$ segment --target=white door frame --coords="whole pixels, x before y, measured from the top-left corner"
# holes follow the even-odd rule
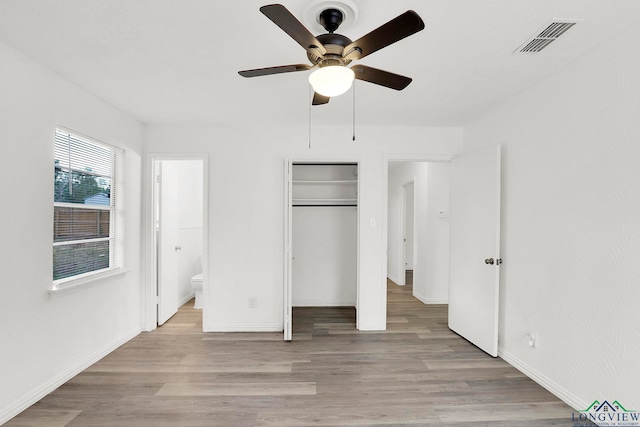
[[[381,282],[382,282],[381,291],[384,311],[385,315],[383,317],[385,331],[386,329],[387,290],[388,236],[388,195],[389,163],[394,162],[419,162],[442,163],[449,163],[457,155],[439,155],[417,154],[386,154],[383,159],[383,181],[382,186],[383,198],[382,221],[383,231],[383,264]],[[415,203],[415,193],[414,195],[414,205]]]
[[[207,295],[205,288],[209,282],[208,260],[209,246],[209,219],[208,210],[209,202],[208,179],[209,174],[208,153],[157,153],[151,152],[144,155],[142,189],[143,198],[142,205],[143,225],[142,247],[143,258],[141,300],[141,312],[144,331],[151,331],[157,328],[157,275],[156,242],[154,218],[154,206],[156,199],[154,190],[155,182],[155,162],[166,160],[201,160],[203,164],[203,232],[202,246],[203,266],[203,295]],[[206,315],[207,305],[206,302],[203,306],[203,316]]]
[[[283,225],[284,233],[283,281],[283,312],[284,341],[292,341],[292,246],[292,162],[287,159],[284,163],[284,172],[285,176],[284,189],[284,221]]]
[[[360,309],[359,311],[361,294],[360,289],[361,266],[360,259],[361,238],[360,227],[364,220],[360,217],[363,211],[360,209],[361,199],[362,171],[366,162],[359,157],[340,156],[332,157],[321,156],[321,157],[284,157],[284,162],[291,165],[299,163],[325,163],[330,164],[335,163],[356,164],[358,172],[357,195],[358,195],[357,218],[356,230],[357,234],[357,262],[356,269],[357,275],[356,282],[356,329],[359,329],[360,321]],[[287,287],[287,273],[283,270],[283,303],[282,311],[284,320],[288,310],[286,299],[291,300],[291,295],[290,291]],[[291,263],[290,255],[287,261],[287,250],[288,249],[284,248],[284,269],[287,269],[287,262]],[[286,174],[283,178],[286,186],[287,179],[293,179],[293,177],[287,177]],[[291,226],[292,218],[292,214],[288,219]],[[293,238],[290,233],[289,239]],[[291,282],[291,289],[294,287]],[[282,215],[287,215],[284,211]]]
[[[408,192],[407,188],[410,184],[413,190],[411,195],[412,199],[413,212],[411,214],[412,225],[411,226],[412,231],[411,236],[411,270],[413,270],[415,263],[415,251],[416,233],[417,231],[415,225],[415,195],[416,193],[415,178],[401,185],[403,198],[401,208],[402,212],[401,216],[402,226],[401,246],[402,258],[402,269],[403,273],[400,279],[403,282],[398,285],[406,285],[406,276],[407,266],[406,268],[407,251],[406,236],[408,235],[407,230],[407,215],[408,211],[407,206],[407,198]]]

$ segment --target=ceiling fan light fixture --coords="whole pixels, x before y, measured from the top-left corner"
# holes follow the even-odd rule
[[[311,73],[309,77],[309,82],[316,93],[328,97],[333,97],[341,95],[350,89],[355,77],[355,73],[349,68],[340,65],[324,66]]]

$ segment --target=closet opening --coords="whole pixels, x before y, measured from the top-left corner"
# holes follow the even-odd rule
[[[291,338],[329,333],[332,328],[356,330],[358,287],[358,163],[292,162],[290,172],[290,273],[290,298],[285,303],[285,307],[290,304],[291,314]],[[287,326],[285,318],[285,340],[287,340]]]

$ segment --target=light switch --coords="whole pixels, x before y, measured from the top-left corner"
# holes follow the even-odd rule
[[[376,224],[375,218],[370,218],[370,228],[375,228]]]

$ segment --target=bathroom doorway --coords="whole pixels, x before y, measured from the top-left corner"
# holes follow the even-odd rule
[[[202,288],[206,287],[206,223],[206,189],[207,163],[205,158],[184,157],[180,155],[163,155],[156,156],[149,155],[149,174],[151,178],[150,189],[151,195],[148,208],[150,224],[147,228],[148,235],[148,244],[149,278],[147,282],[146,329],[150,331],[163,324],[173,316],[181,306],[193,299],[196,293],[192,283],[198,283],[191,278],[200,274],[202,278]],[[199,299],[203,299],[200,292]]]

